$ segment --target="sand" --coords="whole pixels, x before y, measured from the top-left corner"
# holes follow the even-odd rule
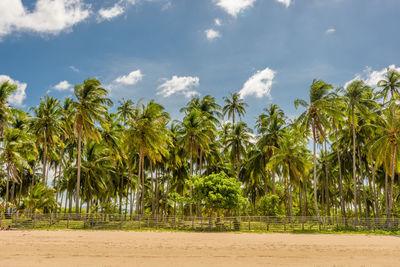
[[[222,233],[147,232],[99,231],[0,231],[0,266],[10,267],[17,266],[164,266],[313,266],[400,266],[400,237],[394,236],[332,234],[328,235],[318,234]]]

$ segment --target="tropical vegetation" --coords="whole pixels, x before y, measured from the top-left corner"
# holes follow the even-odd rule
[[[98,79],[88,79],[75,87],[74,97],[61,100],[48,96],[43,97],[37,106],[23,111],[7,103],[17,86],[7,82],[0,84],[0,193],[3,211],[68,213],[116,213],[133,215],[186,215],[190,216],[225,215],[314,216],[383,217],[400,217],[400,110],[399,104],[400,73],[389,69],[385,78],[372,87],[361,80],[354,81],[342,88],[337,88],[325,81],[316,79],[310,84],[308,100],[296,100],[294,104],[300,115],[289,119],[281,108],[274,104],[267,106],[255,120],[253,129],[244,121],[247,105],[238,92],[222,99],[222,105],[211,95],[193,97],[181,110],[182,120],[173,120],[162,105],[153,101],[123,99],[114,105],[105,89]]]

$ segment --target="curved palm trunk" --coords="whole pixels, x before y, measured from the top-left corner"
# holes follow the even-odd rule
[[[75,199],[76,209],[75,213],[78,214],[79,212],[80,205],[79,205],[80,187],[81,169],[81,153],[82,133],[80,130],[78,133],[78,148],[77,171],[77,177],[76,188],[76,192]]]
[[[356,137],[355,128],[354,111],[354,107],[352,107],[352,126],[353,144],[353,186],[354,203],[355,217],[358,217],[357,208],[357,190],[356,171]]]
[[[314,123],[312,126],[313,140],[313,175],[314,181],[313,185],[314,189],[314,202],[316,214],[318,218],[318,220],[320,220],[320,216],[317,199],[317,183],[316,164],[316,135],[315,131],[316,131]]]

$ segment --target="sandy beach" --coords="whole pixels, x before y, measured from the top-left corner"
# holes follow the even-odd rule
[[[99,231],[4,231],[0,233],[0,266],[4,267],[21,266],[171,266],[345,266],[400,266],[400,237],[394,236],[362,235],[355,235],[289,234],[226,233],[142,232]]]

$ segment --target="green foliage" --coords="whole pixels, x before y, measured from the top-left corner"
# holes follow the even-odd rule
[[[284,215],[284,212],[282,203],[280,198],[276,195],[267,195],[260,198],[259,203],[259,211],[260,215],[265,216],[280,216]]]
[[[45,212],[49,212],[56,204],[55,197],[55,190],[46,186],[45,184],[41,183],[37,183],[32,189],[29,193],[27,197],[23,200],[24,207],[32,212],[39,213]]]
[[[194,198],[196,202],[206,205],[205,206],[208,210],[210,214],[215,213],[226,211],[232,211],[240,207],[240,206],[243,201],[243,197],[241,196],[240,183],[233,178],[227,176],[224,172],[221,172],[216,174],[212,174],[208,176],[202,177],[195,177],[193,182],[194,186]]]

